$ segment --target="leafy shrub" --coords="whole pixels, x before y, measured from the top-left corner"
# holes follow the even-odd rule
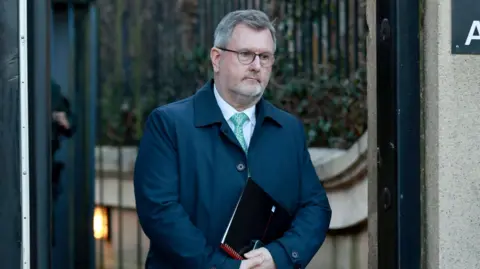
[[[279,57],[276,62],[268,88],[265,93],[265,97],[278,107],[295,115],[303,121],[307,135],[309,146],[316,147],[347,148],[366,130],[367,109],[366,104],[366,86],[365,71],[362,69],[355,72],[348,78],[339,76],[333,66],[320,66],[309,72],[301,74],[293,75],[291,67],[285,59]],[[155,107],[181,99],[191,95],[207,81],[213,75],[208,50],[201,48],[196,48],[189,53],[177,55],[172,75],[163,78],[162,88],[143,92],[141,100],[124,100],[122,104],[123,109],[116,115],[117,120],[107,120],[115,114],[108,108],[109,116],[104,120],[102,144],[135,144],[141,136],[142,126],[147,116]],[[112,96],[104,95],[103,106],[112,106]],[[124,105],[126,103],[135,105]]]
[[[274,76],[271,80],[266,96],[275,105],[299,117],[303,122],[307,136],[309,146],[316,147],[347,148],[353,144],[366,129],[367,110],[366,103],[366,82],[364,70],[359,70],[352,74],[350,78],[339,77],[333,67],[320,67],[312,72],[289,77]]]
[[[367,110],[366,105],[366,77],[365,70],[361,69],[355,72],[348,78],[338,76],[334,66],[320,66],[308,73],[293,75],[291,67],[285,59],[280,57],[276,61],[270,82],[264,97],[278,107],[287,111],[297,116],[303,121],[308,138],[309,146],[320,147],[349,148],[366,129]],[[181,77],[193,78],[196,88],[201,87],[212,74],[208,51],[197,47],[192,53],[183,55],[178,59],[176,69]],[[187,95],[193,94],[191,88],[185,88]]]

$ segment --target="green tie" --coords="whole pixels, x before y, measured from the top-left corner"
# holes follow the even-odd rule
[[[248,117],[245,113],[241,112],[243,113],[237,113],[233,115],[230,119],[233,124],[234,124],[234,132],[237,139],[244,151],[247,152],[247,147],[243,131],[243,127],[245,123],[248,119]]]

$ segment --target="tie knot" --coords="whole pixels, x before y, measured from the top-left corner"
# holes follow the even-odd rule
[[[237,127],[243,127],[244,123],[248,120],[248,116],[245,113],[241,112],[242,113],[237,113],[233,115],[230,119],[236,128]]]

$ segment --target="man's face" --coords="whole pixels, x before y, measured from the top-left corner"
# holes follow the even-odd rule
[[[222,85],[228,90],[232,91],[236,94],[247,98],[260,96],[264,91],[269,81],[272,69],[271,65],[266,67],[262,66],[261,62],[265,61],[265,57],[259,56],[255,56],[253,62],[245,64],[245,61],[242,62],[239,58],[243,59],[249,53],[253,53],[273,56],[274,52],[274,43],[270,31],[266,29],[258,31],[241,24],[236,26],[232,34],[229,44],[224,48],[220,49],[214,48],[211,55],[214,68],[217,76],[217,80],[221,80]],[[239,54],[234,52],[241,52]]]

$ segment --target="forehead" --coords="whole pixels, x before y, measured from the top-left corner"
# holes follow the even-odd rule
[[[274,46],[273,39],[271,33],[268,29],[258,30],[253,29],[243,24],[239,24],[233,30],[229,45],[230,45],[232,49],[239,50],[246,49],[257,52],[273,52]]]

